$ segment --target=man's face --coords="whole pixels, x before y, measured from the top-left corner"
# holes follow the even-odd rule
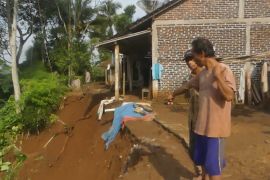
[[[194,60],[195,59],[193,59],[189,61],[188,60],[187,65],[191,71],[195,71],[193,70],[197,69],[198,66]]]
[[[206,64],[206,60],[205,56],[203,52],[199,54],[194,52],[195,51],[192,51],[194,59],[194,60],[197,64],[201,66],[205,66]]]

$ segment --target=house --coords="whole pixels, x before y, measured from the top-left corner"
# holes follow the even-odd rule
[[[250,58],[254,55],[261,54],[270,51],[270,0],[171,0],[171,1],[133,23],[129,28],[126,34],[120,36],[118,35],[106,41],[100,43],[96,46],[108,49],[115,53],[115,66],[116,70],[115,73],[119,73],[117,64],[119,62],[117,53],[125,54],[127,60],[125,67],[127,71],[129,86],[131,86],[134,79],[134,75],[135,67],[139,67],[142,85],[151,89],[154,98],[173,90],[178,87],[185,81],[189,71],[186,67],[185,63],[181,60],[184,52],[190,48],[191,41],[196,37],[200,36],[209,38],[214,44],[218,56],[225,59],[236,57],[236,63],[229,63],[239,82],[240,67],[243,67],[242,59],[246,57]],[[151,66],[156,63],[160,63],[164,67],[164,71],[160,80],[151,80]],[[257,67],[257,73],[253,74],[254,78],[259,78],[260,66]],[[264,58],[260,59],[257,58],[255,62],[260,64]],[[116,77],[115,86],[120,84]],[[243,57],[238,60],[237,57]],[[118,91],[118,86],[115,91]]]

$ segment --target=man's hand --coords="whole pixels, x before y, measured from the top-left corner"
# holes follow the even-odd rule
[[[168,96],[167,103],[167,105],[173,105],[173,101],[174,97],[172,93],[171,92]]]
[[[168,101],[173,101],[174,98],[173,93],[169,93],[168,96]]]
[[[153,121],[155,119],[156,115],[155,113],[150,113],[152,114],[148,114],[143,117],[143,120],[146,121]]]

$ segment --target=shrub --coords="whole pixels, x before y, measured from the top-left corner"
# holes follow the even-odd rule
[[[15,107],[15,102],[13,97],[12,95],[6,103],[5,103],[4,107],[0,109],[0,133],[3,132],[8,132],[8,130],[12,129],[13,126],[18,126],[21,122],[21,115],[16,114]],[[3,144],[2,140],[4,139],[2,137],[0,140],[0,148],[2,143]]]
[[[19,148],[16,145],[17,138],[17,134],[21,131],[21,115],[16,114],[14,98],[10,96],[10,99],[6,102],[4,107],[0,109],[0,171],[4,172],[5,176],[5,179],[12,179],[16,173],[17,170],[25,159],[25,155],[21,153]],[[13,161],[9,161],[5,159],[6,154],[13,155],[14,159]]]
[[[36,133],[47,125],[55,121],[57,117],[51,114],[56,111],[61,100],[64,94],[67,89],[65,85],[65,79],[57,74],[47,72],[42,64],[35,64],[28,68],[22,70],[22,74],[20,75],[22,79],[20,83],[22,91],[21,98],[19,104],[21,110],[21,114],[16,114],[14,97],[13,99],[12,95],[0,110],[0,171],[4,172],[6,178],[12,178],[26,157],[21,153],[19,148],[16,145],[17,139],[17,135],[24,130],[32,133]],[[4,157],[8,154],[13,154],[15,161],[7,161]]]
[[[5,103],[4,107],[0,109],[0,132],[6,131],[14,126],[20,126],[24,130],[33,133],[37,132],[49,124],[52,113],[57,110],[57,108],[64,94],[67,89],[65,85],[65,79],[59,75],[55,73],[48,73],[41,63],[32,66],[23,70],[21,75],[22,79],[20,83],[22,92],[21,98],[19,104],[21,108],[21,113],[18,115],[15,110],[15,103],[13,97],[12,97]]]
[[[104,81],[104,77],[105,79],[104,74],[104,69],[102,69],[102,68],[97,66],[93,66],[91,70],[92,79],[95,81]]]
[[[63,84],[59,75],[55,74],[48,74],[46,78],[41,79],[37,78],[24,80],[21,81],[22,88],[22,92],[23,92],[21,101],[22,101],[21,108],[22,106],[22,122],[24,130],[32,132],[36,132],[43,128],[47,125],[50,120],[51,113],[57,110],[58,105],[62,98],[65,92],[66,88]]]

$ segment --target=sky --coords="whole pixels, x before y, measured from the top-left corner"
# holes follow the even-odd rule
[[[145,12],[140,8],[136,5],[136,2],[139,0],[115,0],[120,3],[121,3],[122,7],[123,10],[126,6],[131,5],[135,5],[136,7],[136,12],[134,16],[134,21],[144,16],[145,14]],[[23,49],[23,51],[22,55],[21,60],[24,60],[25,58],[25,53],[27,49],[31,46],[32,46],[33,42],[32,44],[33,38],[31,38],[33,37],[29,38],[25,45]]]

